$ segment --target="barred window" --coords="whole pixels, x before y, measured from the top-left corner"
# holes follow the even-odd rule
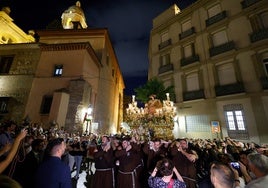
[[[209,132],[210,130],[210,125],[208,117],[205,115],[191,115],[193,116],[188,116],[184,117],[187,119],[185,119],[186,125],[186,132]]]
[[[230,138],[243,139],[248,139],[249,137],[248,132],[245,121],[243,106],[242,104],[228,104],[223,107],[224,109],[226,123],[227,127],[227,131],[229,135]]]

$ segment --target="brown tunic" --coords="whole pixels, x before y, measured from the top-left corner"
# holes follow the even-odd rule
[[[170,150],[171,158],[175,166],[183,178],[187,186],[187,188],[196,188],[196,172],[195,163],[194,163],[187,159],[187,157],[182,154],[175,145]],[[187,150],[187,153],[192,154],[194,153],[190,150]]]
[[[142,170],[141,160],[141,156],[140,152],[136,147],[132,147],[129,151],[124,150],[118,150],[115,152],[115,156],[119,161],[119,167],[117,177],[117,188],[139,188],[141,187],[140,182],[140,177]]]
[[[106,153],[99,145],[98,148],[98,152],[95,152],[93,156],[94,156],[95,167],[96,169],[95,173],[93,177],[93,187],[96,188],[104,188],[102,187],[109,188],[113,188],[115,187],[115,183],[114,164],[114,157],[112,148],[110,148]]]
[[[155,151],[149,148],[149,144],[147,143],[146,143],[143,148],[143,152],[144,152],[146,156],[147,154],[147,161],[146,163],[147,171],[151,173],[155,167],[158,161],[162,160],[163,158],[167,157],[167,149],[162,146],[160,147],[158,151]]]

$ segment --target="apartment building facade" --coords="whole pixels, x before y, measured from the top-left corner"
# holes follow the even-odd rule
[[[148,79],[156,77],[164,81],[165,86],[175,85],[177,113],[175,120],[174,137],[206,138],[223,138],[227,137],[244,141],[253,141],[257,143],[268,143],[268,27],[268,2],[264,0],[246,0],[240,1],[214,0],[199,0],[181,11],[177,5],[172,6],[154,19],[150,36],[149,51],[149,66]]]

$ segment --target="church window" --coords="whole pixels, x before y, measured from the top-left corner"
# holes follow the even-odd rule
[[[55,65],[54,72],[54,76],[62,76],[63,69],[63,65]]]
[[[0,74],[8,74],[12,64],[14,57],[12,56],[0,56]]]

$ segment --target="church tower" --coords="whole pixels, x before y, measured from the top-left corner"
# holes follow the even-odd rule
[[[66,10],[63,13],[61,17],[62,21],[62,25],[64,29],[85,29],[88,27],[86,23],[86,19],[83,10],[82,10],[80,1],[78,1],[75,3],[77,4],[70,7]]]

